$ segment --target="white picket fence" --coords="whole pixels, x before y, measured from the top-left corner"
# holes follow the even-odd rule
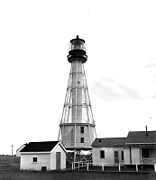
[[[92,161],[80,161],[76,162],[72,162],[72,170],[74,170],[82,168],[87,167],[87,170],[89,170],[89,166],[93,165],[92,164]]]
[[[72,162],[72,170],[80,169],[87,168],[85,169],[90,170],[90,166],[93,166],[93,162],[91,161],[79,161],[77,162]],[[119,173],[121,171],[121,167],[125,165],[124,164],[120,164],[120,163],[115,167],[119,167],[118,168]],[[135,164],[135,171],[138,172],[139,170],[139,164]],[[101,170],[104,171],[105,171],[105,169],[106,165],[102,164],[101,166]],[[156,173],[156,164],[154,164],[154,170]],[[112,167],[114,166],[113,164]]]

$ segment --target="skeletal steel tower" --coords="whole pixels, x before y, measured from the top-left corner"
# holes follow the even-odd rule
[[[85,41],[77,36],[76,38],[71,40],[70,43],[69,55],[67,56],[68,60],[71,64],[71,68],[69,76],[68,84],[67,89],[64,106],[63,109],[62,117],[60,122],[59,139],[64,145],[68,150],[87,150],[91,149],[91,145],[94,140],[96,137],[95,123],[93,118],[91,105],[88,90],[85,72],[84,69],[84,64],[87,60],[86,50],[85,45]]]

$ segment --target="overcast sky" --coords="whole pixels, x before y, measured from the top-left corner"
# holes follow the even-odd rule
[[[145,125],[147,125],[149,130],[156,130],[156,42],[156,1],[148,0],[134,0],[128,1],[114,0],[81,0],[77,1],[73,0],[45,0],[13,0],[2,0],[0,3],[0,145],[0,154],[11,154],[11,145],[14,144],[14,151],[23,144],[32,141],[38,141],[57,140],[59,128],[65,97],[70,68],[70,64],[67,60],[69,41],[78,35],[86,41],[88,60],[85,64],[85,68],[89,90],[93,113],[98,137],[119,137],[127,136],[128,131],[145,130]]]

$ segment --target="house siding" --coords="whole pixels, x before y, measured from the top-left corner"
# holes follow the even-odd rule
[[[131,164],[150,164],[156,164],[156,150],[154,149],[149,149],[149,154],[150,154],[148,158],[143,158],[142,155],[142,148],[137,147],[115,148],[105,148],[107,147],[95,148],[94,146],[92,153],[93,161],[93,165],[101,166],[102,165],[117,165],[117,163],[115,163],[114,154],[115,151],[118,151],[119,153],[119,163],[122,164],[128,165]],[[103,150],[105,151],[105,158],[100,158],[100,151]],[[121,151],[124,151],[124,161],[121,160]]]
[[[129,148],[125,148],[124,151],[124,163],[127,164],[131,164],[130,155],[130,149]]]
[[[124,149],[125,159],[125,164],[141,164],[141,152],[140,148],[134,147],[128,147],[130,148],[126,148]]]
[[[34,170],[38,171],[42,170],[42,166],[46,166],[48,171],[49,169],[50,171],[50,153],[46,154],[48,153],[42,154],[44,153],[40,154],[36,153],[26,154],[22,153],[21,156],[20,170]],[[37,162],[33,162],[33,157],[37,157]]]
[[[140,156],[140,148],[131,148],[132,160],[132,164],[140,164],[141,157]]]
[[[93,161],[93,165],[97,166],[106,165],[117,165],[118,163],[115,163],[114,152],[117,151],[118,151],[119,155],[119,163],[125,163],[123,162],[125,161],[121,159],[121,152],[125,149],[118,147],[120,148],[116,147],[117,148],[109,147],[111,148],[107,147],[109,148],[103,147],[99,148],[93,148],[92,153]],[[105,158],[100,158],[100,151],[103,150],[105,151]]]
[[[52,151],[51,155],[50,156],[50,161],[51,159],[50,163],[51,161],[50,166],[51,171],[52,169],[56,169],[56,154],[57,152],[61,152],[61,169],[65,169],[66,167],[66,153],[65,152],[60,145],[57,145]]]

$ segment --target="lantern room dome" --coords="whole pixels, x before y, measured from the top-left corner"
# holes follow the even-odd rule
[[[72,63],[74,61],[79,59],[82,63],[85,63],[87,60],[86,49],[85,42],[82,38],[81,40],[77,34],[76,38],[71,40],[70,42],[69,51],[69,55],[67,57],[69,62]]]

